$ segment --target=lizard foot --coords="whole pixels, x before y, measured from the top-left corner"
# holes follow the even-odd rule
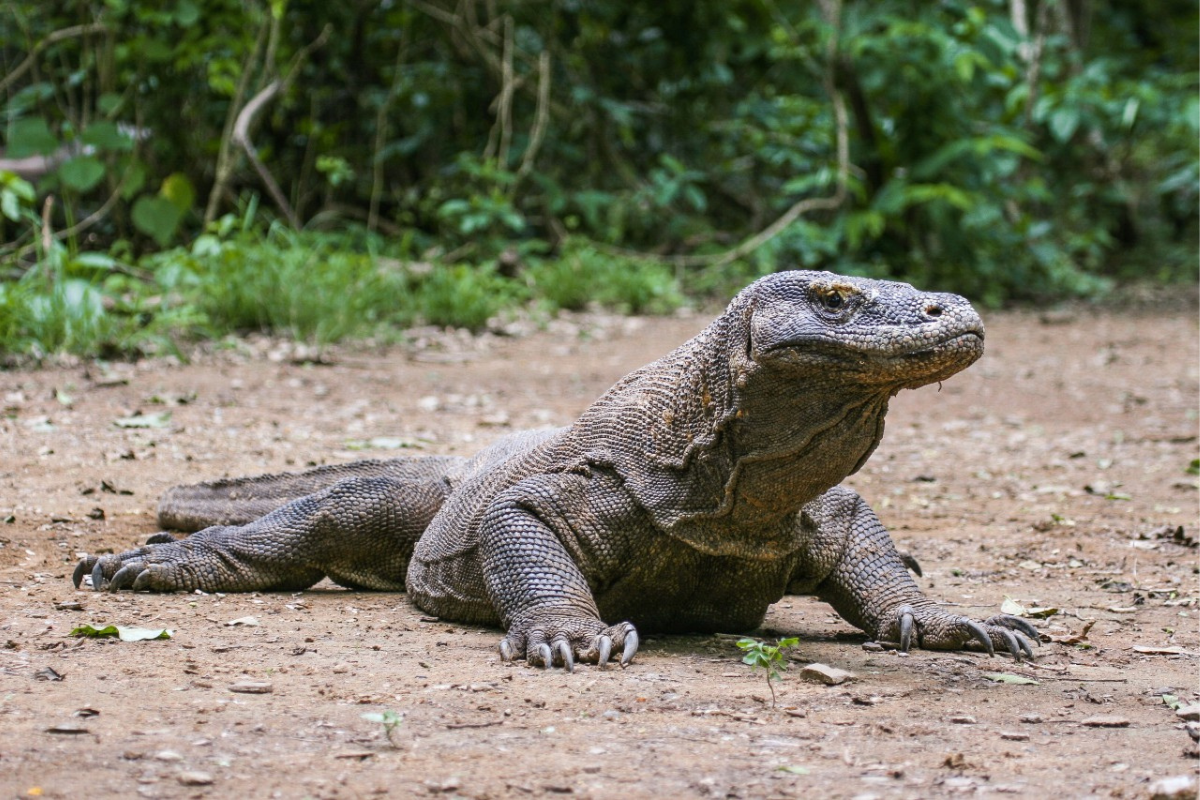
[[[594,663],[601,668],[607,663],[614,649],[621,651],[620,664],[624,666],[631,662],[639,646],[638,635],[633,625],[627,621],[609,627],[599,620],[561,615],[537,615],[523,622],[513,624],[499,645],[501,657],[506,662],[523,656],[530,665],[543,667],[560,666],[572,672],[576,661]]]
[[[113,592],[125,589],[165,592],[188,591],[202,587],[197,575],[187,568],[184,553],[175,551],[183,550],[175,542],[151,544],[118,554],[110,554],[101,556],[87,555],[78,562],[72,577],[75,587],[79,589],[85,576],[90,576],[92,588],[97,591],[105,590]]]
[[[1034,658],[1028,641],[1039,642],[1038,631],[1026,620],[1010,615],[996,615],[982,622],[958,615],[950,614],[934,606],[914,606],[905,604],[896,609],[894,618],[882,626],[881,639],[898,642],[901,652],[907,652],[915,641],[920,648],[948,650],[961,649],[974,644],[993,656],[997,648],[1008,651],[1018,663],[1023,657]]]

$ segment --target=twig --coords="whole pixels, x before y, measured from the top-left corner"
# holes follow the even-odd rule
[[[300,226],[299,221],[289,203],[271,174],[258,156],[256,148],[249,138],[248,128],[264,105],[277,94],[281,87],[281,82],[275,79],[250,100],[237,116],[232,134],[232,138],[245,152],[276,204],[287,219],[290,227],[297,230]]]
[[[551,83],[550,56],[549,51],[543,50],[539,55],[538,70],[539,74],[538,91],[538,99],[534,122],[530,137],[514,182],[514,187],[531,172],[538,152],[542,143],[549,117],[549,100]]]
[[[249,136],[249,129],[255,118],[265,105],[290,84],[302,63],[311,52],[323,45],[332,31],[332,25],[326,25],[319,36],[296,54],[284,78],[272,81],[250,100],[237,116],[232,133],[232,140],[242,147],[275,202],[287,219],[290,226],[294,229],[300,229],[299,220],[287,199],[269,171],[258,156],[257,151]]]
[[[46,197],[43,205],[41,221],[41,229],[43,253],[43,257],[48,257],[54,240],[51,225],[51,215],[55,197],[51,194]]]
[[[380,156],[388,133],[388,115],[399,93],[403,63],[406,55],[408,43],[408,33],[407,28],[402,34],[402,40],[397,52],[392,83],[387,96],[380,106],[376,121],[376,132],[372,174],[372,184],[367,221],[367,229],[373,233],[379,225],[378,213],[383,184],[383,160]]]
[[[87,35],[92,33],[107,32],[109,28],[103,23],[99,22],[75,26],[54,31],[34,46],[27,57],[15,68],[0,80],[0,92],[5,89],[33,66],[38,55],[47,47],[58,42]]]

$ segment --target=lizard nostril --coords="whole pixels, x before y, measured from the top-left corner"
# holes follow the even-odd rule
[[[931,304],[925,307],[924,312],[927,316],[936,318],[941,316],[943,312],[942,306],[935,304]]]

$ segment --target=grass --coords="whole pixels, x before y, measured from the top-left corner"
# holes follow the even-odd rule
[[[371,337],[386,340],[399,337],[404,329],[420,324],[480,329],[505,310],[533,304],[548,310],[585,308],[593,304],[627,313],[667,313],[684,301],[671,271],[657,262],[608,255],[590,245],[569,243],[555,256],[530,255],[517,271],[503,276],[493,263],[416,263],[405,244],[393,245],[341,235],[298,233],[277,227],[258,233],[231,225],[197,238],[190,246],[165,250],[130,264],[101,253],[77,253],[58,243],[18,277],[0,281],[0,355],[38,358],[57,353],[112,357],[171,351],[188,341],[259,331],[321,345]]]

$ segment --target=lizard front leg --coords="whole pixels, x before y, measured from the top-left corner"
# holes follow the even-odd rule
[[[803,508],[800,523],[806,547],[789,593],[813,593],[831,604],[841,616],[877,639],[897,644],[905,652],[914,644],[927,649],[954,650],[975,643],[992,655],[997,648],[1008,651],[1018,662],[1023,655],[1032,657],[1028,639],[1038,642],[1037,630],[1025,620],[1009,615],[996,615],[981,622],[945,611],[922,593],[908,572],[903,559],[877,516],[856,493],[837,486]]]
[[[492,501],[482,522],[480,544],[482,572],[489,597],[507,632],[499,647],[504,660],[522,656],[532,665],[557,665],[572,670],[576,660],[604,665],[613,651],[619,651],[622,666],[631,662],[639,643],[637,631],[628,620],[611,626],[602,620],[585,571],[595,579],[605,564],[620,563],[613,551],[617,539],[604,536],[613,529],[603,518],[605,511],[588,499],[596,495],[583,476],[554,474],[527,479],[506,491]]]

